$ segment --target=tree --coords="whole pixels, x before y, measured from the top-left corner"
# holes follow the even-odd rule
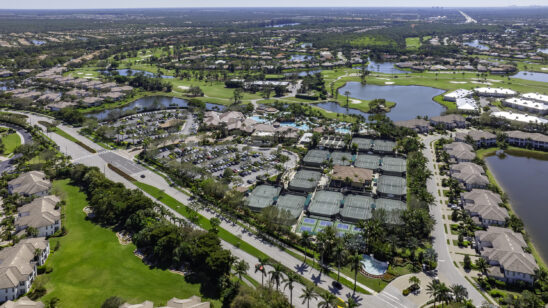
[[[346,97],[346,105],[348,109],[349,103],[349,95],[352,93],[349,91],[345,91],[344,94]]]
[[[240,103],[243,97],[243,96],[241,88],[236,88],[233,93],[233,103],[236,105]]]
[[[49,308],[57,308],[60,301],[61,300],[57,297],[51,297],[46,303],[46,307]]]
[[[467,289],[463,286],[458,284],[455,284],[451,286],[451,290],[455,299],[455,301],[461,303],[465,301],[468,297],[468,293]]]
[[[218,229],[221,223],[221,222],[218,218],[214,217],[210,219],[210,224],[211,226],[210,231],[216,233],[218,233]]]
[[[346,308],[355,308],[359,306],[358,302],[353,298],[355,297],[350,297],[347,302],[346,304]]]
[[[350,256],[349,261],[351,269],[355,273],[354,282],[353,295],[354,295],[356,291],[357,279],[357,275],[361,268],[361,266],[362,256],[356,253],[352,256]]]
[[[242,276],[246,274],[248,269],[249,269],[249,264],[243,260],[239,260],[236,264],[234,269],[240,280],[242,280]]]
[[[415,286],[415,288],[418,288],[420,284],[420,280],[417,276],[413,276],[409,278],[409,283],[413,286]]]
[[[124,304],[125,301],[121,298],[116,296],[113,296],[108,298],[103,302],[101,308],[117,308]]]
[[[481,257],[475,261],[476,268],[481,272],[484,273],[486,273],[487,269],[488,269],[489,265],[485,259]]]
[[[270,280],[276,284],[276,290],[279,290],[279,286],[283,278],[283,268],[281,264],[277,263],[275,265],[274,263],[273,269],[269,272],[270,276]]]
[[[463,262],[464,262],[463,268],[466,270],[470,270],[471,268],[471,259],[469,255],[465,255]]]
[[[335,246],[334,250],[335,258],[337,266],[337,282],[341,281],[340,280],[340,271],[341,265],[344,261],[346,257],[346,251],[344,246],[340,242]]]
[[[292,272],[291,271],[283,281],[284,283],[284,290],[287,288],[289,288],[290,292],[290,303],[292,306],[292,301],[293,293],[294,283],[298,281],[298,279],[297,275]]]
[[[321,294],[320,295],[320,296],[322,300],[318,305],[319,308],[332,308],[336,307],[336,296],[331,293],[327,291]]]
[[[302,289],[302,293],[303,292],[300,296],[300,297],[303,301],[302,300],[302,304],[307,303],[307,308],[311,307],[310,306],[310,300],[316,299],[317,297],[317,295],[314,289],[314,287],[310,286],[305,287],[307,288]]]
[[[300,245],[302,245],[304,249],[305,255],[303,262],[304,265],[306,263],[307,253],[307,249],[310,247],[311,243],[311,239],[312,235],[307,231],[303,231],[301,234],[301,238],[299,240]]]
[[[266,266],[268,263],[269,258],[259,258],[259,262],[255,267],[255,272],[260,271],[261,273],[261,286],[264,286],[264,276],[266,276],[267,275],[266,270]]]
[[[433,300],[433,305],[435,308],[439,295],[439,289],[440,282],[437,280],[433,280],[428,284],[426,288],[426,292]]]

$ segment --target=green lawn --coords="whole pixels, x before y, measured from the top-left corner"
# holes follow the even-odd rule
[[[366,36],[355,39],[354,39],[349,43],[353,46],[358,46],[362,47],[369,46],[383,46],[394,45],[397,43],[394,41],[389,39],[373,37],[374,36]]]
[[[60,307],[100,307],[103,301],[110,296],[119,296],[131,303],[136,303],[151,299],[158,306],[164,305],[171,297],[185,298],[195,295],[200,296],[200,285],[187,283],[182,276],[158,269],[151,269],[133,254],[136,247],[132,244],[125,246],[121,245],[112,231],[85,220],[85,213],[81,210],[87,205],[86,196],[76,187],[69,185],[68,180],[54,181],[54,187],[66,198],[65,219],[64,223],[68,230],[68,234],[60,239],[54,238],[49,240],[52,248],[60,241],[60,249],[49,257],[47,264],[53,268],[53,272],[45,277],[48,293],[42,300],[47,300],[53,297],[57,297],[61,300]],[[219,307],[219,303],[215,301],[215,307]]]
[[[17,133],[12,133],[2,138],[2,141],[4,145],[4,150],[3,155],[8,155],[12,153],[15,149],[15,148],[21,144],[21,139]]]
[[[418,49],[421,45],[420,38],[418,37],[408,37],[405,39],[406,43],[406,48],[409,49]]]

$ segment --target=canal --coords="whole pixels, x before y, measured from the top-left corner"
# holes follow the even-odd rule
[[[548,233],[548,155],[534,157],[519,151],[510,151],[500,155],[494,155],[486,157],[485,160],[489,168],[502,188],[508,195],[514,211],[523,221],[526,229],[541,256],[545,262],[548,260],[548,241],[545,237]]]

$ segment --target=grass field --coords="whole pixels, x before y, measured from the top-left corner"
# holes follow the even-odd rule
[[[359,46],[363,47],[368,46],[383,46],[394,45],[397,43],[394,41],[386,39],[382,39],[370,36],[365,36],[358,38],[354,39],[349,43],[353,46]]]
[[[85,213],[81,210],[87,205],[86,196],[76,187],[69,185],[68,180],[54,181],[54,187],[66,198],[65,219],[64,223],[69,232],[65,237],[49,239],[52,249],[60,240],[60,249],[49,257],[47,264],[53,268],[53,272],[45,276],[48,293],[42,300],[46,300],[57,296],[60,300],[60,307],[100,307],[103,301],[110,296],[119,296],[131,303],[136,303],[151,299],[158,306],[164,305],[171,297],[185,298],[195,295],[200,296],[200,284],[188,284],[182,276],[158,269],[151,269],[133,254],[136,247],[132,244],[124,246],[119,243],[114,232],[85,220]],[[218,308],[220,303],[213,301]]]
[[[408,37],[405,39],[406,43],[406,48],[409,49],[418,49],[421,45],[420,38],[418,37]]]
[[[15,149],[15,148],[21,144],[21,140],[20,136],[16,133],[11,133],[13,134],[9,134],[2,138],[2,141],[4,145],[4,149],[3,153],[4,155],[8,155],[12,153]]]

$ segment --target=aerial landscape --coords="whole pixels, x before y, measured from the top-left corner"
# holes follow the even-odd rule
[[[544,307],[548,306],[548,20],[548,6],[541,1],[411,1],[390,0],[374,4],[351,0],[338,2],[302,0],[260,4],[237,0],[231,4],[214,0],[189,5],[178,1],[20,1],[0,4],[0,308],[63,307],[148,308],[433,307]]]

